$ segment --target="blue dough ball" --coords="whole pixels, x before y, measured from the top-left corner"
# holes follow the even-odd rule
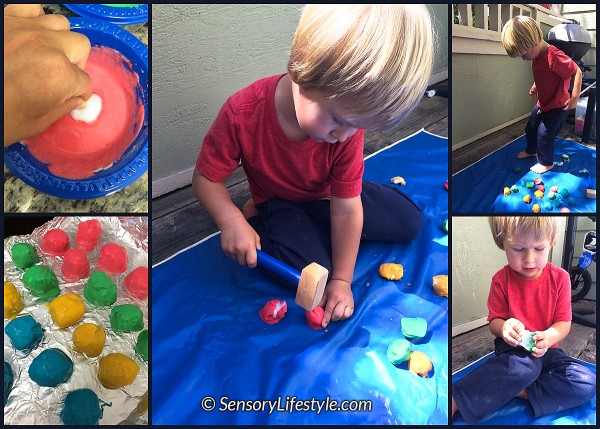
[[[553,209],[553,204],[550,202],[545,202],[543,206],[545,210],[550,211],[554,210]]]
[[[14,380],[14,374],[10,365],[5,360],[4,363],[4,405],[6,405],[7,401],[7,399],[12,388],[12,387]]]
[[[11,341],[14,347],[18,350],[23,350],[34,349],[39,343],[43,336],[43,328],[31,315],[25,315],[27,316],[17,317],[8,323],[5,328],[5,332]]]
[[[40,386],[55,387],[59,384],[68,381],[73,372],[73,362],[64,352],[59,349],[52,348],[43,351],[33,360],[29,368],[29,377]]]
[[[80,425],[84,426],[93,425],[98,425],[103,413],[98,396],[91,389],[79,389],[68,393],[64,401],[64,407],[60,415],[62,420],[65,425]]]

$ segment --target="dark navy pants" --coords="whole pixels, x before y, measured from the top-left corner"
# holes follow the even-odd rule
[[[542,165],[547,166],[553,165],[554,145],[556,136],[563,126],[568,115],[568,110],[566,111],[561,108],[551,110],[543,113],[536,104],[533,109],[529,120],[526,126],[526,137],[527,145],[525,151],[530,154],[536,154],[538,162]]]
[[[475,423],[507,403],[525,388],[536,417],[575,407],[587,402],[595,395],[596,385],[596,377],[594,373],[558,348],[550,348],[542,358],[535,358],[522,347],[512,347],[499,337],[495,339],[495,356],[491,358],[452,386],[452,395],[463,418],[470,423]]]
[[[328,269],[331,277],[332,269],[332,261],[330,211],[330,200],[323,200],[301,203],[275,199],[256,205],[261,217],[253,217],[247,220],[260,236],[262,250],[300,271],[311,262],[315,262]],[[364,217],[361,241],[409,242],[415,238],[420,230],[423,218],[421,211],[410,198],[397,189],[386,185],[365,181],[361,195]]]

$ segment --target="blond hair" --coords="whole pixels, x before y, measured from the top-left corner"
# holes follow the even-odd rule
[[[295,82],[302,88],[319,90],[329,99],[349,100],[352,107],[349,115],[372,124],[369,129],[382,130],[395,126],[416,107],[424,93],[431,73],[433,60],[433,33],[430,15],[425,5],[352,5],[309,5],[304,8],[292,44],[287,68]]]
[[[539,44],[543,39],[542,31],[536,20],[527,16],[516,16],[507,22],[504,26],[502,32],[502,43],[506,51],[510,57],[520,57],[529,49]]]
[[[557,230],[557,226],[555,218],[546,216],[513,216],[507,217],[499,216],[489,217],[489,223],[495,244],[504,251],[504,240],[511,241],[518,237],[520,239],[538,241],[546,239],[550,242],[552,247],[555,243]]]

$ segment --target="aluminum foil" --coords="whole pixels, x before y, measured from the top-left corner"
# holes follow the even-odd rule
[[[126,249],[128,256],[128,268],[125,273],[110,276],[117,286],[118,296],[114,305],[132,303],[140,306],[144,316],[144,329],[148,329],[148,300],[140,301],[132,297],[123,290],[123,280],[135,268],[148,265],[148,217],[57,217],[32,232],[31,236],[13,236],[4,241],[4,279],[13,283],[23,298],[24,309],[19,315],[30,314],[44,329],[44,336],[40,344],[33,351],[21,352],[13,347],[8,336],[4,333],[4,360],[12,366],[15,379],[4,410],[4,424],[62,424],[60,416],[67,393],[75,389],[86,388],[93,390],[102,402],[110,405],[103,406],[103,416],[99,424],[148,424],[148,364],[136,355],[134,349],[139,332],[117,333],[110,328],[109,315],[112,307],[93,308],[84,298],[83,290],[88,278],[73,282],[65,279],[60,270],[63,258],[46,255],[40,249],[41,238],[49,229],[62,228],[70,238],[71,247],[75,247],[75,238],[78,224],[89,219],[98,219],[103,229],[98,246],[87,255],[90,265],[90,274],[97,270],[99,253],[102,246],[109,242],[116,242]],[[12,261],[10,252],[12,245],[20,242],[29,243],[35,247],[40,258],[40,263],[50,266],[56,274],[62,295],[73,291],[82,297],[86,310],[82,320],[73,326],[59,330],[52,320],[44,300],[34,297],[24,286],[22,281],[23,271],[16,267]],[[31,380],[28,373],[29,366],[35,357],[47,348],[59,348],[70,356],[74,364],[74,371],[67,383],[60,384],[54,388],[40,386]],[[97,375],[100,357],[114,352],[118,352],[130,357],[140,366],[139,374],[131,385],[115,390],[106,389],[99,381]],[[95,358],[90,358],[73,350],[72,333],[80,323],[95,323],[106,330],[106,343],[101,355]],[[4,327],[10,321],[4,319]]]

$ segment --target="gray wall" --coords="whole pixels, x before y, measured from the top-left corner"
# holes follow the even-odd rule
[[[191,183],[191,173],[204,136],[222,105],[228,96],[257,79],[285,71],[292,37],[298,22],[302,5],[254,5],[250,4],[232,5],[175,5],[164,4],[152,6],[152,157],[153,197]],[[429,5],[436,20],[438,47],[433,74],[440,73],[448,68],[447,50],[448,38],[448,5]]]
[[[452,217],[452,265],[451,269],[452,299],[452,327],[488,316],[487,299],[491,283],[492,276],[507,263],[505,253],[496,246],[492,238],[488,224],[487,217]]]
[[[299,18],[301,5],[203,5],[199,4],[181,5],[152,5],[152,159],[153,181],[193,168],[202,140],[220,108],[228,96],[257,79],[285,71],[285,66],[292,37]]]
[[[453,146],[488,130],[510,121],[531,111],[535,102],[529,96],[529,90],[533,82],[531,63],[518,58],[512,58],[507,55],[488,55],[452,53],[452,87],[451,102],[453,107],[451,139]]]

